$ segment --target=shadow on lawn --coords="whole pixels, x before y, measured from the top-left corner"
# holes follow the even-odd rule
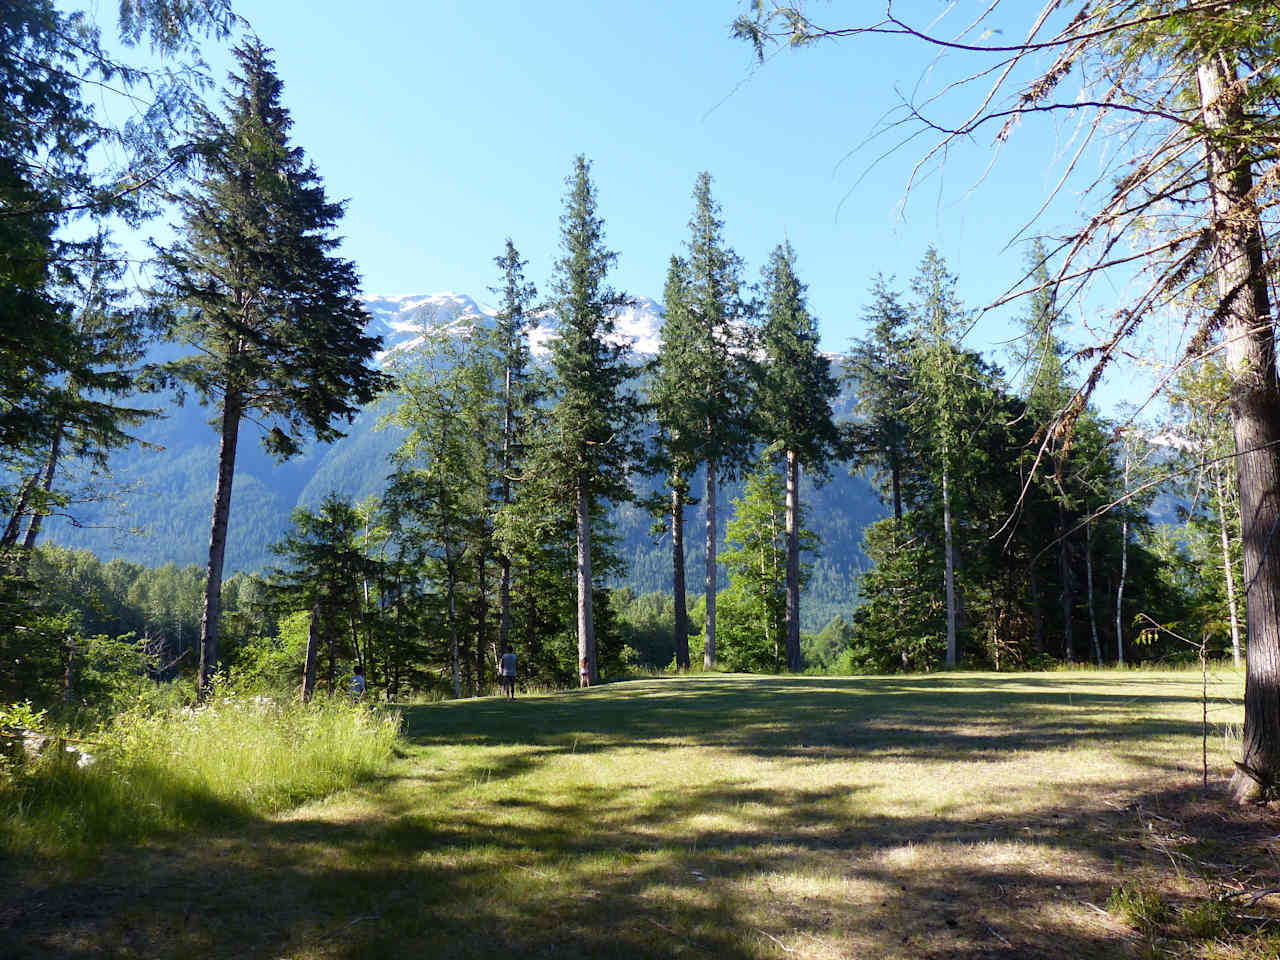
[[[521,795],[511,780],[551,755],[638,746],[700,742],[761,757],[866,755],[930,759],[974,757],[986,751],[1049,750],[1090,736],[1140,755],[1147,737],[1197,732],[1198,724],[1145,716],[1196,699],[1153,688],[1150,695],[1066,692],[1076,680],[1015,679],[978,688],[961,676],[924,684],[910,680],[651,681],[557,697],[446,704],[408,712],[409,733],[418,744],[487,746],[477,762],[433,771],[429,751],[371,790],[380,815],[342,821],[324,813],[258,822],[186,845],[174,842],[115,853],[84,877],[7,884],[0,898],[0,953],[7,957],[291,957],[358,958],[547,957],[566,958],[840,956],[975,960],[979,958],[1123,958],[1137,955],[1118,923],[1087,911],[1140,864],[1168,865],[1151,832],[1174,820],[1187,835],[1240,852],[1271,839],[1274,825],[1199,799],[1198,789],[1169,792],[1147,780],[1082,787],[1071,799],[992,819],[846,812],[858,788],[764,789],[751,782],[688,783],[669,790],[571,783],[548,794]],[[429,816],[414,798],[416,790],[450,799]],[[497,781],[503,790],[470,790]]]
[[[858,957],[965,958],[1120,958],[1135,955],[1115,923],[1074,923],[1061,909],[1104,903],[1115,858],[1133,856],[1144,810],[1175,812],[1196,802],[1192,794],[1131,795],[1123,807],[1108,806],[1098,794],[996,823],[883,815],[849,821],[832,815],[837,797],[824,791],[767,791],[743,783],[687,790],[636,816],[634,790],[606,791],[583,786],[557,805],[528,801],[548,825],[504,833],[481,811],[457,810],[445,820],[405,815],[388,820],[266,822],[189,847],[159,847],[116,857],[92,878],[52,884],[0,901],[0,938],[13,958],[129,956],[160,957],[563,957],[776,956],[830,955],[831,945]],[[1085,857],[1096,866],[1087,880],[1071,867],[974,858],[972,850],[990,841],[1028,839],[1059,848],[1064,860]],[[737,811],[738,826],[698,832],[676,846],[661,828],[664,821],[710,811]],[[790,885],[790,877],[823,876],[823,890],[807,894]]]
[[[898,756],[924,760],[986,759],[1014,751],[1054,749],[1088,741],[1123,749],[1160,737],[1198,734],[1198,720],[1154,719],[1150,714],[1199,703],[1195,695],[1169,692],[1169,686],[1135,694],[1126,677],[1124,693],[1103,691],[1080,694],[1080,679],[984,678],[980,685],[960,677],[845,679],[817,678],[642,681],[569,695],[442,704],[407,710],[408,735],[424,744],[525,745],[588,752],[628,745],[649,747],[698,743],[762,757],[814,756],[887,758]],[[778,695],[786,695],[786,714],[778,710]]]

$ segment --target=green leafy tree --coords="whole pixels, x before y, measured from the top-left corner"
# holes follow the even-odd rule
[[[788,568],[793,530],[788,524],[788,512],[792,504],[787,498],[786,481],[774,465],[766,462],[747,476],[743,496],[733,500],[734,514],[726,526],[726,551],[722,556],[731,582],[722,596],[724,618],[722,622],[723,661],[731,670],[774,673],[784,668],[798,670],[788,651]],[[803,513],[793,532],[798,549],[811,553],[818,542],[812,531],[803,528]],[[797,564],[801,585],[808,579],[810,564]]]
[[[358,511],[334,492],[326,496],[315,513],[299,507],[292,515],[292,530],[271,549],[288,565],[273,572],[271,587],[289,613],[311,611],[309,637],[302,669],[301,698],[310,699],[314,688],[322,643],[328,652],[327,684],[330,695],[336,690],[338,659],[361,661],[358,625],[364,609],[363,584],[370,574],[370,562],[361,548],[362,521]]]
[[[334,421],[351,418],[390,381],[369,365],[381,341],[363,334],[367,316],[358,299],[359,279],[353,264],[334,255],[340,239],[333,233],[344,207],[327,199],[317,171],[288,139],[291,122],[268,49],[254,38],[235,48],[240,73],[232,76],[223,118],[203,111],[198,146],[202,171],[196,188],[178,196],[183,218],[176,241],[160,254],[164,297],[181,319],[178,336],[200,350],[178,367],[204,402],[216,405],[220,446],[212,518],[199,677],[202,692],[218,666],[219,602],[237,444],[242,420],[251,414],[269,425],[263,445],[281,460],[296,454],[307,435],[326,442],[342,435]]]
[[[801,670],[800,633],[801,544],[800,467],[822,480],[829,476],[829,460],[842,454],[844,446],[830,406],[840,388],[830,369],[830,360],[819,351],[817,324],[806,306],[805,287],[795,275],[795,254],[788,242],[775,248],[763,273],[765,310],[761,336],[764,358],[758,391],[758,413],[765,442],[785,457],[786,493],[786,592],[786,664],[793,673]]]
[[[607,286],[607,273],[617,256],[605,247],[603,219],[597,215],[596,191],[591,181],[589,162],[580,154],[566,183],[565,210],[561,218],[561,256],[556,262],[551,287],[557,334],[550,345],[555,399],[548,422],[550,446],[544,448],[546,468],[574,507],[576,542],[577,630],[579,659],[585,659],[593,682],[599,679],[598,653],[592,603],[593,582],[592,554],[593,514],[603,500],[629,500],[628,468],[640,459],[634,429],[639,420],[640,402],[627,386],[636,371],[623,359],[626,346],[615,335],[615,315],[629,298]]]

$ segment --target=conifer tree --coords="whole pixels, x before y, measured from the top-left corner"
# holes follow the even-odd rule
[[[689,272],[687,263],[681,257],[671,256],[664,292],[664,316],[660,334],[660,344],[650,388],[650,398],[661,435],[659,459],[668,476],[670,495],[668,511],[672,541],[675,660],[678,669],[690,668],[689,635],[685,561],[684,510],[688,503],[691,475],[697,466],[699,442],[705,425],[704,394],[690,388],[696,384],[698,331],[689,300]]]
[[[596,212],[596,191],[590,179],[590,164],[580,154],[566,183],[565,210],[561,218],[561,257],[557,260],[552,279],[552,306],[558,323],[551,350],[556,398],[549,424],[553,447],[547,455],[563,492],[574,504],[576,537],[577,623],[579,658],[586,659],[592,682],[599,679],[592,601],[593,581],[592,558],[593,513],[602,500],[627,500],[631,495],[627,480],[628,468],[636,462],[638,451],[634,433],[641,407],[627,386],[635,371],[624,359],[625,346],[615,335],[615,315],[629,299],[607,285],[606,276],[617,255],[605,247],[603,219]]]
[[[817,323],[807,309],[804,286],[795,275],[795,255],[788,241],[775,248],[763,272],[765,311],[762,333],[764,363],[758,394],[758,411],[765,440],[785,456],[786,496],[786,664],[793,673],[802,669],[799,634],[800,550],[799,480],[801,467],[821,479],[829,476],[829,461],[845,449],[830,406],[840,389],[830,370],[830,360],[819,352]]]
[[[527,262],[521,259],[511,240],[507,238],[504,253],[493,261],[503,273],[502,285],[492,290],[503,298],[494,322],[496,346],[502,367],[502,450],[500,464],[500,503],[503,508],[512,504],[514,478],[520,451],[524,444],[523,430],[526,409],[533,401],[529,384],[529,351],[527,331],[532,320],[527,313],[536,296],[536,286],[525,281],[523,271]],[[505,650],[510,639],[512,566],[509,554],[505,550],[500,553],[501,578],[499,588],[499,650]]]
[[[694,433],[695,461],[705,464],[705,581],[706,615],[704,666],[711,669],[716,662],[717,526],[717,489],[721,475],[732,477],[747,459],[753,444],[749,324],[754,315],[753,305],[742,296],[740,275],[743,261],[723,240],[719,206],[711,196],[711,176],[704,171],[696,178],[693,196],[695,203],[684,265],[682,310],[668,315],[674,326],[664,333],[664,342],[681,342],[687,376],[679,393],[666,399],[666,409],[680,408]]]
[[[174,245],[160,253],[164,296],[180,318],[179,337],[200,351],[178,366],[203,401],[215,405],[220,443],[210,541],[199,675],[203,692],[217,668],[221,583],[239,430],[243,417],[256,414],[269,426],[262,444],[280,460],[295,455],[308,435],[326,442],[342,435],[334,421],[348,420],[390,382],[369,365],[381,341],[363,334],[367,316],[358,299],[359,279],[353,264],[335,255],[339,239],[333,232],[344,206],[328,200],[315,168],[289,140],[290,117],[282,102],[282,85],[266,47],[253,38],[235,49],[239,69],[224,100],[225,119],[204,110],[198,147],[202,171],[196,189],[179,195],[183,219]]]
[[[952,337],[964,312],[955,294],[956,280],[937,251],[931,246],[926,252],[912,285],[917,326],[914,366],[918,380],[916,413],[931,440],[939,478],[943,511],[944,560],[944,585],[947,615],[946,631],[947,639],[946,666],[953,667],[957,661],[957,625],[959,598],[956,591],[955,550],[952,510],[952,487],[963,444],[959,414],[968,387],[960,376],[960,352]]]
[[[910,405],[911,378],[908,360],[911,346],[907,330],[910,315],[885,277],[877,274],[872,285],[872,303],[862,318],[871,328],[870,336],[854,343],[846,359],[844,376],[855,388],[860,419],[846,427],[855,470],[871,464],[888,477],[888,494],[896,524],[901,525],[903,510],[902,480],[909,452],[911,429],[907,411]]]

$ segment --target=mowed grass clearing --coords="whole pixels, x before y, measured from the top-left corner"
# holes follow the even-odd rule
[[[451,702],[406,710],[408,747],[383,778],[317,803],[219,832],[117,849],[86,865],[25,864],[0,901],[0,953],[6,956],[271,957],[973,957],[1115,958],[1159,955],[1264,956],[1261,940],[1213,927],[1180,945],[1105,908],[1113,890],[1123,885],[1158,895],[1172,912],[1204,903],[1234,881],[1251,889],[1280,886],[1274,815],[1228,808],[1222,795],[1240,715],[1241,673],[1216,670],[1210,683],[1210,793],[1201,794],[1201,675],[1189,672],[1081,672],[861,678],[702,676],[629,682],[547,696]],[[1247,912],[1267,917],[1269,898]]]

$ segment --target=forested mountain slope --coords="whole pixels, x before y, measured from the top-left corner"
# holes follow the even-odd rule
[[[155,403],[166,408],[166,416],[142,428],[140,438],[160,449],[132,449],[113,455],[109,499],[76,503],[71,511],[75,520],[54,516],[45,527],[47,542],[90,550],[105,560],[118,557],[147,565],[204,563],[208,550],[209,516],[217,455],[217,437],[204,407],[165,396]],[[378,428],[391,401],[383,400],[367,406],[350,426],[346,437],[332,444],[311,444],[300,457],[277,465],[260,447],[260,430],[246,421],[237,463],[226,560],[227,572],[268,570],[275,562],[268,547],[283,537],[295,506],[315,507],[332,490],[353,501],[381,493],[389,471],[388,456],[402,438],[396,427]],[[822,540],[806,602],[806,626],[821,627],[835,611],[852,605],[856,576],[865,561],[860,548],[862,529],[885,512],[869,482],[835,463],[829,483],[817,487],[809,477],[802,479],[802,501],[810,511],[810,525]],[[466,313],[489,317],[492,311],[463,294],[446,293],[429,296],[371,297],[365,301],[373,319],[369,330],[384,337],[384,364],[398,351],[410,348],[423,325],[451,327]],[[622,583],[638,593],[671,589],[670,539],[655,540],[650,534],[652,522],[644,510],[621,504],[613,510],[620,550],[629,570]],[[640,359],[656,350],[661,307],[653,301],[641,298],[619,321],[619,331],[633,341],[633,348]],[[740,481],[725,483],[719,514],[720,534],[743,487]],[[689,570],[701,570],[701,537],[690,537],[687,550]],[[689,509],[688,528],[701,530],[705,521],[701,505]],[[546,328],[533,331],[534,357],[545,356]],[[851,416],[851,399],[846,391],[835,410],[839,417]],[[655,490],[661,479],[640,479]]]

